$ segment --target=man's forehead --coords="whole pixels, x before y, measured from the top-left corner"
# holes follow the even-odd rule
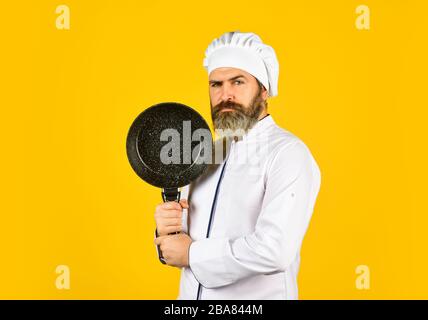
[[[245,71],[241,69],[229,67],[220,67],[222,68],[217,68],[212,71],[209,75],[209,79],[210,81],[214,80],[218,81],[222,81],[237,77],[238,76],[242,76],[246,78],[248,78],[252,77],[252,75]]]

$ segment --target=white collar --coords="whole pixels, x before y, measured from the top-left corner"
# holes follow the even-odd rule
[[[269,127],[275,123],[272,116],[269,114],[263,118],[258,121],[243,137],[244,140],[246,140],[255,138],[262,133]]]

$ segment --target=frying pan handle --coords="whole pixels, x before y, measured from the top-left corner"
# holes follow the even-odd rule
[[[163,188],[162,191],[162,198],[164,202],[170,201],[174,201],[179,202],[180,198],[180,192],[178,188]]]
[[[162,198],[164,202],[170,201],[174,201],[179,202],[180,200],[180,192],[178,188],[163,188],[162,191]],[[157,248],[159,259],[162,262],[160,263],[166,264],[159,246],[158,244]],[[176,234],[180,232],[174,232],[176,233],[170,233],[172,234]]]

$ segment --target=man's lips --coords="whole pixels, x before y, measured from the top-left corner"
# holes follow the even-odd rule
[[[234,111],[234,109],[228,108],[223,108],[221,111],[221,112],[226,111]]]

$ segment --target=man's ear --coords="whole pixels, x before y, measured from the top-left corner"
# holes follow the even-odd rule
[[[265,101],[268,97],[268,92],[264,86],[263,85],[262,93],[262,97]]]

